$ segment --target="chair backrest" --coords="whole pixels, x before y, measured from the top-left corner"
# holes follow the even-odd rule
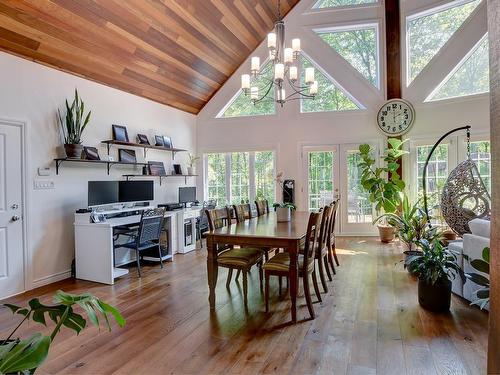
[[[159,241],[162,229],[164,217],[164,208],[153,208],[155,209],[144,210],[141,216],[141,220],[139,226],[137,241],[138,245],[143,244],[150,241]]]
[[[315,246],[319,238],[320,226],[322,219],[323,213],[321,212],[316,213],[312,212],[309,217],[306,235],[305,239],[304,252],[304,256],[307,261],[308,262],[304,262],[305,272],[307,266],[310,262],[314,262],[315,250],[314,252]]]
[[[247,203],[248,204],[233,205],[233,208],[235,216],[237,223],[243,222],[247,219],[253,218],[252,217],[251,206]]]
[[[331,217],[330,222],[330,227],[329,232],[330,236],[334,235],[335,231],[335,226],[337,215],[337,211],[340,203],[340,199],[337,199],[337,200],[333,202],[332,209]]]
[[[268,201],[266,200],[262,200],[260,201],[255,201],[255,203],[257,211],[257,215],[260,216],[261,216],[270,212],[269,209]]]
[[[320,232],[318,238],[318,248],[321,249],[326,245],[328,238],[330,234],[330,229],[331,215],[333,211],[333,206],[328,205],[330,206],[325,206],[322,212],[323,214],[321,221],[321,224],[319,232]]]
[[[199,225],[201,229],[205,229],[208,228],[208,219],[206,214],[206,210],[216,209],[216,200],[211,199],[213,200],[204,201],[202,211],[201,217],[199,219]]]
[[[216,229],[221,228],[227,225],[231,225],[231,215],[229,207],[224,207],[224,208],[205,210],[207,216],[210,232]]]

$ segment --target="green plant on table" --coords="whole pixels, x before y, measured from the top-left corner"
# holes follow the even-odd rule
[[[59,290],[54,296],[54,305],[46,305],[41,303],[38,298],[30,300],[27,307],[22,307],[11,304],[3,304],[15,314],[23,316],[23,318],[6,339],[0,342],[0,374],[9,374],[13,373],[32,374],[46,359],[51,345],[55,337],[63,327],[69,328],[79,334],[86,326],[86,319],[81,315],[73,310],[73,307],[78,306],[83,309],[91,323],[99,327],[102,318],[106,327],[111,331],[110,316],[112,316],[120,327],[125,326],[125,320],[117,309],[89,293],[78,295],[69,294]],[[37,332],[27,339],[13,339],[16,332],[24,322],[31,320],[47,327],[47,318],[56,324],[49,337]]]
[[[59,108],[57,111],[57,117],[65,144],[81,144],[81,138],[82,134],[90,120],[91,112],[90,110],[85,116],[84,110],[85,106],[83,100],[79,96],[77,91],[75,88],[75,97],[70,107],[67,99],[65,102],[66,113],[64,119]]]
[[[296,205],[292,203],[280,203],[276,202],[273,204],[273,208],[289,208],[293,210],[296,210]]]
[[[470,304],[474,305],[478,305],[481,310],[489,303],[490,297],[490,282],[488,278],[481,274],[477,273],[466,273],[465,276],[472,281],[477,284],[481,286],[481,288],[475,292],[477,299]],[[490,247],[485,247],[482,252],[482,259],[474,259],[470,261],[471,266],[476,270],[485,274],[489,275],[490,267]],[[464,254],[465,259],[469,260],[468,256]]]
[[[402,193],[405,188],[405,184],[398,172],[400,165],[400,158],[409,152],[402,149],[405,142],[395,138],[389,138],[388,142],[390,146],[385,151],[383,158],[384,165],[380,167],[376,167],[376,160],[373,156],[373,150],[370,145],[364,144],[359,146],[361,161],[359,165],[361,169],[361,185],[369,194],[370,202],[374,204],[378,213],[383,210],[387,213],[393,213],[397,211],[399,206],[402,202]]]

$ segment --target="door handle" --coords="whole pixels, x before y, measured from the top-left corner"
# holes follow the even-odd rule
[[[14,222],[15,222],[21,219],[21,217],[17,215],[15,215],[10,219]]]
[[[11,209],[18,209],[19,207],[19,205],[17,204],[13,204],[11,207]]]

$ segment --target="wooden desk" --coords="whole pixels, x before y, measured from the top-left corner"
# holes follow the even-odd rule
[[[290,255],[291,269],[290,292],[292,307],[291,313],[293,322],[296,323],[296,305],[298,281],[298,271],[297,266],[298,250],[300,245],[300,241],[306,234],[309,216],[309,212],[293,212],[291,222],[278,223],[274,211],[268,214],[251,219],[239,224],[233,224],[208,233],[207,238],[207,244],[208,254],[207,263],[209,292],[209,301],[211,310],[215,308],[215,290],[218,276],[217,253],[217,244],[225,244],[260,247],[286,248]]]

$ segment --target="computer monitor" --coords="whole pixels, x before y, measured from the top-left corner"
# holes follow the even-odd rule
[[[118,181],[88,181],[88,207],[94,206],[110,204],[119,203],[119,186]]]
[[[196,187],[179,187],[179,203],[183,203],[185,206],[187,202],[188,203],[196,201]]]
[[[119,181],[119,202],[123,203],[130,202],[135,202],[154,201],[154,181],[150,180],[146,180],[144,181]]]

